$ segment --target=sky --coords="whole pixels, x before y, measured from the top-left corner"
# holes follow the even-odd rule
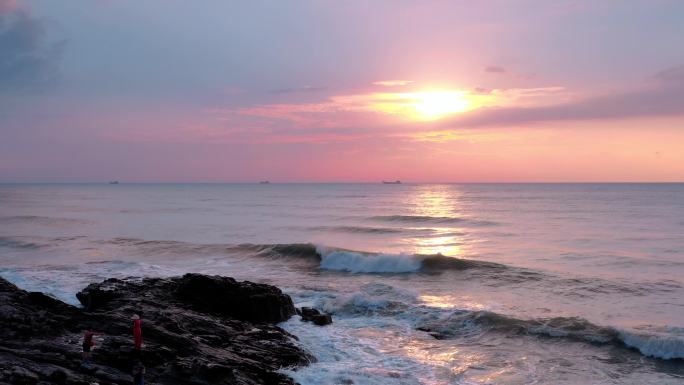
[[[0,0],[0,182],[258,182],[374,182],[397,179],[409,182],[684,182],[684,0],[604,1],[552,0],[415,0],[284,1],[76,0]]]

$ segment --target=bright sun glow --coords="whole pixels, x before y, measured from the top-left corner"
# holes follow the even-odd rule
[[[412,120],[427,121],[436,120],[450,115],[464,112],[476,108],[479,104],[476,96],[460,90],[430,90],[426,91],[391,93],[375,93],[368,96],[372,100],[370,107],[372,110],[390,114],[399,115]]]
[[[411,94],[415,101],[414,107],[418,114],[428,120],[437,119],[452,114],[466,111],[471,104],[466,98],[465,93],[460,91],[428,91]]]

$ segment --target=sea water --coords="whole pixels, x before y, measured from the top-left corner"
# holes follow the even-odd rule
[[[320,384],[684,384],[684,185],[680,184],[226,184],[123,184],[0,184],[0,275],[25,289],[43,291],[72,304],[78,304],[74,294],[89,283],[109,277],[170,276],[191,272],[217,274],[276,285],[292,296],[298,306],[314,306],[333,314],[334,324],[318,328],[295,317],[281,326],[299,337],[299,344],[315,355],[319,361],[299,370],[282,369],[303,385]]]

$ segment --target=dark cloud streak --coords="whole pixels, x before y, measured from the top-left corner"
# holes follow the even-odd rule
[[[59,62],[66,42],[52,43],[48,42],[43,20],[33,18],[27,10],[17,6],[12,6],[13,2],[0,1],[0,93],[12,93],[26,91],[35,91],[52,84],[59,74]]]

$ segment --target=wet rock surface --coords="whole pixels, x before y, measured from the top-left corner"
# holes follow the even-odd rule
[[[277,372],[280,368],[306,365],[315,359],[295,344],[293,336],[275,325],[296,313],[290,298],[275,287],[247,282],[240,282],[224,277],[188,274],[182,277],[163,279],[154,278],[131,280],[110,279],[89,286],[76,295],[85,308],[73,307],[41,293],[25,292],[0,277],[0,383],[21,384],[132,384],[132,369],[138,355],[134,348],[131,316],[138,314],[142,319],[143,348],[140,357],[146,368],[145,381],[150,384],[191,384],[282,385],[294,383],[291,379]],[[92,330],[102,334],[95,337],[91,368],[82,367],[81,348],[84,330]]]
[[[299,313],[301,316],[301,320],[305,322],[311,322],[319,326],[324,326],[332,323],[333,322],[331,314],[324,313],[314,308],[306,307],[302,307]]]

